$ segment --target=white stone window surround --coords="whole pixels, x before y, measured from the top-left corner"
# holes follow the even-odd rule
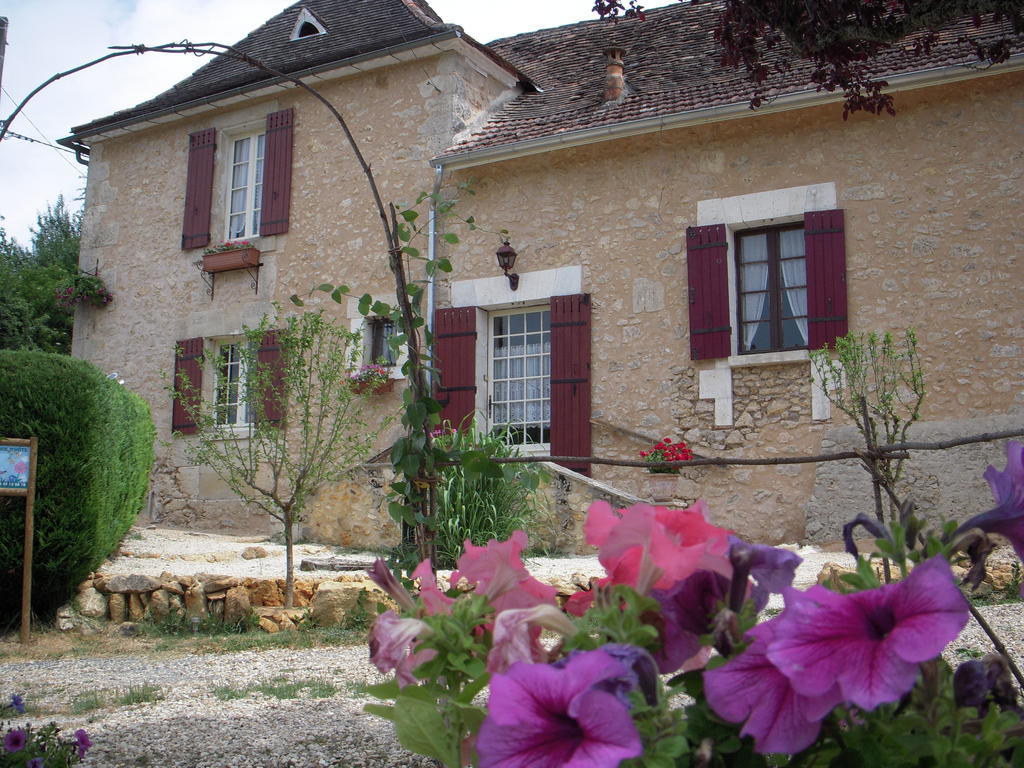
[[[483,429],[490,429],[488,406],[489,385],[490,311],[549,305],[553,296],[579,294],[583,292],[583,269],[579,264],[555,269],[521,272],[518,290],[512,291],[505,276],[455,281],[451,282],[451,307],[476,307],[476,328],[477,332],[475,368],[477,381],[476,412],[478,423]],[[533,447],[527,446],[521,447],[522,453],[546,453],[547,445]]]
[[[728,249],[729,316],[731,325],[737,329],[738,306],[735,254],[735,233],[743,230],[802,221],[806,211],[833,210],[838,206],[835,182],[822,183],[698,201],[697,208],[697,226],[725,224]],[[715,400],[715,426],[726,427],[733,425],[732,368],[804,362],[809,360],[808,350],[796,350],[738,355],[738,334],[735,330],[730,339],[732,353],[728,358],[713,360],[713,367],[699,370],[699,398]],[[830,404],[818,381],[814,379],[809,386],[812,420],[830,419]],[[812,377],[816,378],[816,372],[812,368]]]
[[[214,188],[211,217],[211,245],[229,241],[230,192],[234,141],[249,136],[255,136],[266,132],[266,115],[279,110],[279,104],[275,99],[255,106],[242,107],[229,114],[216,116],[210,122],[217,129]],[[252,242],[261,252],[261,256],[276,250],[278,235],[262,236],[256,233],[240,238]],[[261,275],[261,287],[264,282]]]
[[[347,306],[347,314],[349,321],[349,327],[352,332],[358,334],[363,348],[363,364],[373,362],[366,358],[372,341],[370,337],[371,328],[367,318],[358,312],[358,300],[350,297]],[[401,372],[405,362],[408,358],[405,345],[402,345],[397,354],[394,365],[390,369],[390,378],[394,380],[403,380],[406,376]],[[399,332],[396,326],[395,333]]]
[[[232,136],[225,142],[226,146],[227,183],[225,187],[225,226],[226,240],[250,240],[259,236],[259,224],[256,220],[261,206],[261,196],[263,184],[265,148],[265,126],[257,130]],[[237,148],[241,142],[247,142],[244,166],[235,159]],[[242,216],[242,227],[240,231],[232,231],[232,220]],[[241,193],[240,209],[235,205],[235,192]],[[243,179],[236,178],[236,166],[245,173]]]
[[[306,8],[301,8],[290,37],[290,41],[295,41],[317,36],[328,33],[323,24]],[[306,24],[310,25],[317,30],[315,34],[300,34]]]

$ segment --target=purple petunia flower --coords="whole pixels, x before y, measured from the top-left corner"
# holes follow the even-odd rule
[[[652,597],[660,603],[662,620],[659,627],[662,642],[661,647],[654,655],[660,672],[666,674],[679,670],[687,671],[703,668],[710,656],[710,648],[701,644],[700,637],[712,631],[712,622],[717,611],[730,590],[730,580],[719,574],[701,569],[667,590],[653,590]]]
[[[23,714],[25,710],[23,697],[18,694],[12,694],[10,707],[18,714]]]
[[[915,567],[904,581],[857,593],[841,595],[816,586],[802,593],[791,589],[785,592],[786,608],[778,620],[773,641],[767,647],[767,658],[790,680],[796,692],[806,696],[823,695],[838,682],[845,700],[869,711],[881,704],[898,700],[915,685],[919,664],[938,655],[968,622],[968,604],[954,583],[948,562],[938,555]]]
[[[790,551],[765,545],[747,543],[730,535],[730,559],[737,550],[745,550],[749,559],[749,574],[755,581],[751,594],[756,611],[760,612],[766,605],[770,594],[780,594],[787,588],[791,587],[797,568],[802,561],[801,557]]]
[[[596,687],[602,682],[623,677],[629,673],[623,665],[601,649],[574,654],[563,667],[517,662],[506,673],[492,677],[488,716],[481,726],[477,740],[481,768],[616,768],[622,761],[642,754],[642,745],[628,708],[615,695]]]
[[[42,757],[34,757],[26,764],[26,768],[45,768],[45,764]]]
[[[92,742],[84,729],[77,729],[74,734],[76,742],[78,756],[81,760],[85,755],[88,749],[92,746]]]
[[[22,729],[18,728],[10,731],[4,736],[4,747],[7,752],[12,753],[17,752],[24,748],[26,743],[26,732]]]
[[[988,533],[1000,534],[1008,539],[1021,559],[1024,559],[1024,444],[1018,441],[1009,441],[1007,445],[1007,467],[1003,472],[990,465],[984,473],[984,478],[988,481],[997,505],[994,509],[971,518],[957,529],[958,534],[973,528],[979,528]]]
[[[765,653],[773,639],[780,620],[774,619],[754,627],[746,636],[754,642],[742,653],[730,660],[726,665],[704,673],[704,688],[708,703],[719,716],[731,722],[745,722],[740,734],[753,736],[757,753],[793,753],[801,751],[814,742],[820,730],[821,721],[842,699],[838,686],[834,685],[819,696],[803,696],[795,690],[790,680],[773,665]]]

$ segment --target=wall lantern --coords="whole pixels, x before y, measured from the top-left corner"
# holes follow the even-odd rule
[[[517,290],[519,282],[519,275],[510,272],[514,266],[517,254],[507,240],[496,250],[497,263],[502,270],[509,281],[510,289],[513,291]]]

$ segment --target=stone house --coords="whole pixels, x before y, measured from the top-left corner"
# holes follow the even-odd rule
[[[418,0],[304,0],[291,6],[236,45],[276,69],[300,76],[342,109],[388,200],[408,200],[436,185],[453,193],[465,181],[476,193],[459,206],[483,226],[452,247],[441,238],[444,221],[431,228],[431,245],[451,258],[455,271],[429,282],[446,418],[455,423],[474,412],[485,425],[509,424],[524,448],[554,455],[634,458],[649,440],[682,435],[700,455],[799,456],[854,441],[813,380],[807,353],[847,331],[917,329],[930,388],[917,437],[962,434],[1024,425],[1024,232],[1024,55],[987,70],[965,68],[954,30],[924,58],[891,56],[879,62],[896,96],[896,117],[855,114],[844,122],[838,96],[809,89],[801,71],[780,79],[759,111],[748,109],[749,83],[718,63],[713,6],[681,4],[651,11],[646,22],[586,22],[479,44]],[[380,230],[361,173],[328,113],[306,93],[237,62],[217,59],[151,101],[73,129],[67,143],[89,159],[81,264],[99,267],[116,298],[108,308],[78,310],[73,353],[120,374],[151,403],[161,439],[150,514],[171,524],[252,529],[264,521],[248,518],[216,478],[183,458],[189,429],[165,389],[174,366],[200,375],[199,354],[230,364],[231,340],[279,302],[326,281],[386,297],[391,287]],[[766,542],[837,538],[841,522],[871,504],[864,474],[855,464],[688,469],[676,485],[676,500],[707,499],[714,521]],[[962,514],[985,505],[982,469],[1001,460],[1001,445],[985,445],[920,456],[908,492],[944,513]],[[314,518],[342,521],[333,538],[349,544],[374,543],[397,535],[364,486],[352,484],[326,490],[315,503]],[[633,469],[571,464],[558,483],[646,496],[645,474]],[[237,239],[252,240],[259,265],[203,273],[193,265],[204,246]],[[387,325],[334,305],[377,351]],[[494,262],[503,228],[517,254],[515,287]],[[377,401],[381,414],[398,409],[400,385]]]

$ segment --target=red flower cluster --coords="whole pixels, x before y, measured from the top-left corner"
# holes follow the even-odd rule
[[[663,462],[686,461],[693,459],[693,453],[684,441],[674,442],[666,436],[649,450],[639,452],[640,457],[651,463]],[[653,473],[678,473],[678,468],[650,468],[649,471]]]

